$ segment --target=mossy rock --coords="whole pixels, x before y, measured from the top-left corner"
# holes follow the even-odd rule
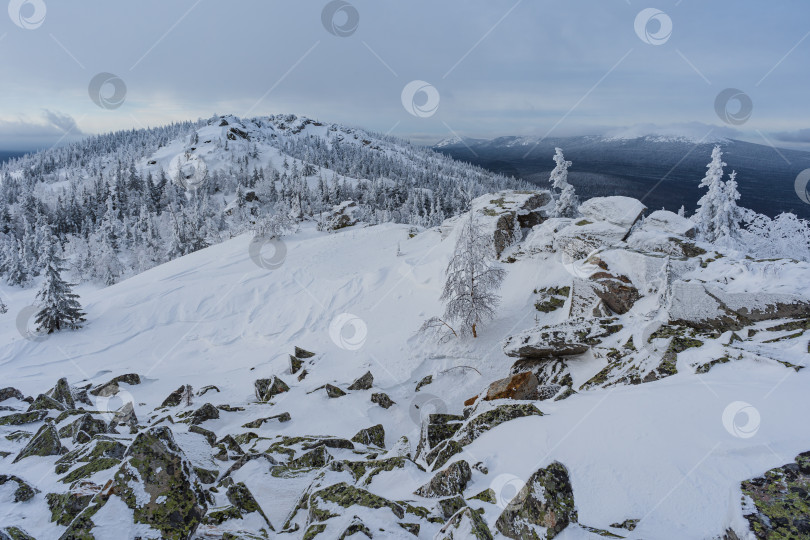
[[[337,398],[345,396],[346,392],[334,385],[330,384],[327,384],[323,387],[326,391],[326,393],[329,398]]]
[[[22,401],[25,396],[17,389],[13,387],[5,387],[0,390],[0,402],[13,398]]]
[[[239,509],[233,506],[226,506],[209,510],[203,519],[203,523],[210,525],[219,525],[227,521],[235,519],[243,519],[243,514]]]
[[[727,356],[723,356],[723,357],[716,359],[710,361],[700,365],[696,368],[695,373],[700,374],[704,374],[709,372],[714,366],[730,362],[730,358]]]
[[[30,439],[34,433],[20,430],[17,430],[5,436],[6,439],[10,441],[17,442],[26,440]]]
[[[369,485],[375,476],[383,472],[389,472],[395,469],[404,468],[408,462],[417,467],[417,465],[405,457],[393,457],[378,460],[358,461],[350,461],[346,460],[334,461],[330,464],[330,468],[335,471],[349,471],[353,476],[356,483],[363,479],[362,485]]]
[[[78,462],[92,462],[103,458],[122,459],[126,450],[126,446],[117,440],[102,435],[96,437],[90,442],[81,445],[63,456],[56,461],[55,470],[56,474],[63,474],[69,470]]]
[[[545,529],[545,539],[550,540],[556,536],[571,523],[576,522],[578,518],[572,489],[567,469],[560,462],[553,462],[549,467],[536,471],[522,488],[518,494],[497,519],[496,527],[499,532],[508,538],[519,539],[541,538],[537,533],[537,527]]]
[[[402,528],[410,533],[418,538],[421,529],[420,525],[416,523],[405,523],[401,522],[397,524]]]
[[[13,502],[17,503],[20,502],[25,502],[33,498],[38,491],[29,484],[17,476],[11,475],[4,475],[0,475],[0,486],[4,485],[9,482],[13,482],[17,484],[16,488],[13,495]]]
[[[189,428],[189,432],[198,434],[204,436],[209,445],[213,447],[216,442],[216,434],[213,432],[197,425],[192,424]]]
[[[92,414],[86,413],[58,431],[61,437],[70,437],[74,442],[83,443],[89,442],[95,435],[104,434],[108,431],[107,423],[104,420],[93,418]]]
[[[377,404],[386,410],[396,403],[385,393],[373,393],[371,397],[371,401]]]
[[[482,434],[501,424],[518,418],[530,416],[543,416],[543,413],[536,408],[533,404],[509,404],[507,405],[502,405],[484,412],[474,417],[470,420],[459,430],[458,434],[455,438],[462,446],[466,446],[476,439]]]
[[[208,420],[217,419],[219,418],[219,410],[210,403],[205,403],[205,404],[193,412],[190,419],[190,423],[193,425],[198,425]]]
[[[271,474],[275,477],[285,477],[296,476],[309,470],[324,467],[332,461],[332,457],[327,451],[325,446],[319,446],[313,450],[309,451],[298,458],[291,460],[285,464],[275,467],[271,470]]]
[[[312,540],[325,531],[328,525],[321,523],[317,523],[308,527],[303,536],[301,540]]]
[[[488,503],[492,504],[496,504],[497,502],[496,494],[494,490],[490,488],[488,488],[483,491],[469,498],[469,499],[473,500],[477,500]]]
[[[456,434],[463,424],[464,417],[459,415],[437,413],[428,415],[421,432],[420,440],[417,447],[417,457],[424,451],[429,451],[436,447],[439,443],[452,437]]]
[[[271,530],[274,530],[273,526],[248,488],[242,481],[227,487],[226,495],[230,503],[244,514],[257,513],[263,518]]]
[[[430,498],[451,496],[463,493],[472,476],[469,464],[464,459],[453,463],[445,469],[436,473],[430,481],[418,489],[414,493],[417,495]]]
[[[422,379],[420,380],[415,389],[416,392],[420,391],[421,388],[430,384],[432,384],[433,380],[433,379],[432,375],[427,375]]]
[[[211,484],[215,483],[219,475],[218,471],[214,469],[208,469],[200,467],[194,467],[195,472],[200,481],[204,484]]]
[[[183,401],[183,396],[186,389],[186,385],[183,385],[176,390],[171,393],[161,404],[160,408],[173,407],[179,406]]]
[[[75,402],[72,388],[65,377],[59,379],[53,389],[48,392],[48,395],[62,405],[64,409],[76,409]]]
[[[479,514],[468,507],[464,507],[452,516],[435,537],[435,540],[493,540],[492,534],[482,517]]]
[[[459,496],[455,496],[439,500],[437,504],[437,507],[443,518],[446,520],[450,518],[461,509],[467,506],[467,505],[463,497]]]
[[[121,463],[121,459],[111,458],[98,458],[74,469],[61,480],[64,483],[71,484],[79,480],[88,478],[98,472],[110,469]]]
[[[46,500],[51,513],[51,521],[63,526],[68,526],[87,506],[93,497],[93,493],[73,492],[59,494],[55,493],[50,493],[46,495]]]
[[[48,456],[61,455],[68,452],[61,444],[56,428],[52,422],[47,422],[40,428],[14,460],[13,464],[28,457],[37,456],[43,457]]]
[[[397,518],[402,519],[405,514],[405,509],[399,504],[343,482],[317,491],[310,496],[308,501],[309,513],[309,521],[314,522],[323,521],[339,515],[332,512],[331,508],[335,505],[348,509],[355,505],[373,509],[389,508]]]
[[[261,402],[269,401],[273,397],[281,393],[289,391],[289,386],[278,377],[275,376],[269,379],[257,379],[254,384],[256,398]]]
[[[294,354],[296,358],[302,359],[306,359],[314,357],[316,353],[306,350],[296,346],[294,349]]]
[[[449,439],[451,440],[444,441],[431,450],[425,457],[425,462],[435,470],[444,466],[451,457],[462,452],[463,448],[461,444],[455,440]]]
[[[304,361],[292,355],[289,355],[290,363],[290,373],[293,374],[297,373],[303,365]]]
[[[21,425],[38,422],[44,419],[48,414],[47,410],[35,410],[32,411],[17,413],[0,417],[0,425]]]
[[[348,388],[348,390],[355,391],[363,390],[367,390],[372,387],[374,378],[370,371],[368,371],[363,375],[355,380]]]
[[[8,527],[0,528],[0,540],[37,540],[22,529],[15,526],[10,526]]]
[[[377,424],[377,425],[367,428],[361,430],[352,437],[351,441],[366,445],[384,449],[385,447],[385,432],[382,424]]]
[[[178,539],[188,538],[196,529],[205,512],[205,500],[202,489],[195,481],[196,477],[191,466],[176,443],[170,429],[165,426],[158,426],[139,433],[125,453],[125,460],[112,479],[111,490],[133,511],[135,523],[143,523],[160,531],[163,538]],[[106,503],[106,499],[96,496],[91,503],[74,521],[65,533],[66,537],[79,536],[93,529],[92,516]],[[142,494],[136,496],[136,489]],[[145,501],[143,493],[147,496]]]
[[[45,394],[39,394],[29,406],[28,411],[45,411],[52,410],[61,412],[65,410],[65,406],[55,399]]]
[[[107,397],[117,394],[120,390],[119,383],[125,383],[131,385],[137,385],[141,383],[139,375],[134,373],[117,376],[103,384],[97,386],[90,390],[89,394],[96,396]]]
[[[745,515],[755,536],[762,539],[779,538],[810,538],[810,463],[810,452],[805,452],[795,457],[795,462],[767,471],[763,476],[742,482],[741,487],[743,495],[751,499],[756,510]]]

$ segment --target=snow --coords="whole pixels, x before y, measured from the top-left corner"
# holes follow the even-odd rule
[[[216,385],[222,391],[196,398],[190,410],[208,402],[249,408],[245,413],[224,412],[203,426],[219,435],[238,432],[246,420],[290,412],[291,422],[270,422],[255,430],[261,436],[327,434],[349,438],[360,429],[383,422],[389,447],[404,434],[415,448],[422,417],[414,402],[434,399],[440,409],[460,414],[463,401],[506,374],[512,362],[501,350],[502,339],[538,324],[558,323],[559,313],[541,314],[533,308],[532,288],[568,283],[571,278],[556,256],[538,252],[502,266],[507,272],[495,321],[480,327],[479,337],[440,345],[415,334],[424,320],[444,310],[438,299],[455,238],[432,228],[409,238],[409,226],[392,224],[348,228],[326,235],[307,222],[297,234],[284,238],[287,259],[275,270],[260,269],[250,257],[250,237],[243,235],[152,269],[106,289],[78,288],[89,321],[83,330],[57,333],[40,342],[21,338],[12,317],[0,317],[0,364],[4,386],[14,386],[34,396],[65,375],[71,383],[104,383],[115,374],[140,373],[143,384],[124,387],[132,397],[138,417],[143,418],[181,384]],[[697,376],[683,365],[677,375],[652,383],[583,391],[563,401],[538,403],[545,416],[521,418],[495,427],[464,448],[464,460],[485,462],[490,474],[476,472],[466,494],[485,490],[502,474],[527,480],[537,469],[557,460],[569,469],[581,524],[602,528],[629,518],[641,518],[635,538],[703,538],[717,536],[741,520],[739,482],[791,461],[798,452],[809,450],[806,435],[796,425],[802,411],[810,410],[809,373],[747,358]],[[809,268],[800,265],[746,266],[720,259],[694,275],[706,280],[737,275],[728,292],[806,290]],[[255,460],[234,474],[234,480],[246,482],[277,528],[308,483],[307,478],[266,480],[267,464]],[[131,512],[114,496],[96,516],[99,539],[151,533],[131,524]],[[387,411],[369,402],[370,392],[352,392],[337,400],[310,391],[326,383],[344,386],[369,369],[374,375],[374,390],[388,393],[397,404]],[[761,426],[751,438],[737,438],[723,427],[724,408],[738,400],[752,404],[761,414]],[[1,503],[9,524],[19,524],[41,538],[57,529],[48,523],[42,493],[26,509]],[[429,477],[413,468],[377,477],[371,485],[375,493],[394,499],[406,497]],[[26,459],[12,469],[13,455],[0,461],[0,471],[35,480],[42,477],[46,489],[56,489],[52,459]],[[254,404],[253,381],[277,374],[292,388],[268,405]],[[641,207],[611,198],[590,204],[591,212],[628,228],[624,215]],[[363,324],[359,347],[348,347],[329,330],[344,313]],[[288,356],[296,345],[317,353],[309,375],[301,382],[289,373]],[[578,385],[604,367],[604,359],[584,355],[573,374]],[[32,301],[34,291],[14,289],[8,294],[9,313],[15,313]],[[559,538],[598,538],[572,525]],[[624,263],[606,254],[609,263],[639,266],[639,276],[653,274],[629,257]],[[493,527],[500,508],[484,504],[486,521]],[[435,381],[414,395],[415,384],[429,373]],[[203,447],[190,446],[189,460],[199,463]],[[534,228],[531,241],[559,223]],[[808,358],[803,351],[790,350],[797,364]],[[636,332],[638,321],[627,319],[627,332]],[[184,437],[178,436],[180,446],[189,447]],[[395,256],[398,242],[404,256]]]
[[[657,210],[644,217],[641,230],[648,231],[661,231],[677,235],[686,236],[691,232],[694,233],[695,225],[692,221],[675,213],[664,210]]]

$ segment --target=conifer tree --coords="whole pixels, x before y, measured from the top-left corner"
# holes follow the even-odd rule
[[[37,295],[40,307],[35,318],[38,331],[49,334],[64,329],[79,329],[85,321],[84,314],[78,300],[78,296],[72,290],[70,286],[61,276],[63,262],[59,254],[56,239],[52,236],[48,239],[47,260],[43,271],[44,279]]]

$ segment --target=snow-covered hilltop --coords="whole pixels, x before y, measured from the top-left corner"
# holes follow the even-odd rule
[[[355,201],[365,223],[395,222],[432,227],[467,207],[472,198],[488,191],[525,185],[387,136],[290,115],[245,119],[220,115],[204,121],[91,137],[86,141],[20,158],[0,166],[0,273],[13,285],[28,286],[39,273],[46,225],[59,239],[73,279],[108,284],[258,226],[256,221],[277,209],[299,217],[319,215],[346,200]]]
[[[392,140],[307,120],[214,118],[158,143],[149,136],[139,145],[105,143],[107,158],[98,160],[75,150],[71,168],[49,167],[42,156],[9,165],[3,186],[30,185],[28,169],[38,162],[39,181],[8,207],[13,227],[30,211],[38,213],[52,262],[56,241],[66,239],[65,256],[75,258],[78,234],[59,230],[63,206],[41,206],[74,183],[103,210],[97,226],[86,216],[87,240],[116,256],[132,275],[151,231],[170,231],[172,255],[109,287],[78,286],[86,321],[78,330],[39,334],[28,328],[34,289],[13,287],[0,320],[0,538],[418,538],[448,540],[506,538],[757,538],[806,536],[809,442],[799,422],[810,407],[806,369],[810,323],[810,262],[787,257],[779,232],[807,235],[807,223],[752,217],[736,206],[734,177],[726,179],[718,149],[706,178],[706,196],[696,219],[648,207],[636,199],[614,196],[579,201],[567,180],[568,163],[558,151],[552,191],[532,189]],[[143,222],[126,215],[141,189],[129,181],[150,177],[163,190],[152,216],[146,190]],[[94,199],[89,186],[115,184],[106,199]],[[135,175],[109,157],[131,152]],[[28,277],[33,285],[55,281],[53,263],[42,277]],[[195,228],[182,216],[208,216]],[[228,232],[213,243],[209,231]]]

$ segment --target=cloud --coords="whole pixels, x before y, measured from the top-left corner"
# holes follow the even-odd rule
[[[0,150],[19,151],[27,151],[47,148],[58,144],[73,142],[85,136],[78,126],[74,118],[68,114],[45,110],[41,118],[32,120],[25,117],[21,117],[14,119],[0,119]]]
[[[810,127],[805,129],[801,129],[789,132],[778,132],[773,134],[776,140],[793,143],[810,143]]]
[[[79,128],[75,120],[71,115],[64,113],[51,111],[45,108],[44,113],[45,118],[51,125],[56,127],[65,133],[70,133],[78,135],[82,135],[82,131]]]

